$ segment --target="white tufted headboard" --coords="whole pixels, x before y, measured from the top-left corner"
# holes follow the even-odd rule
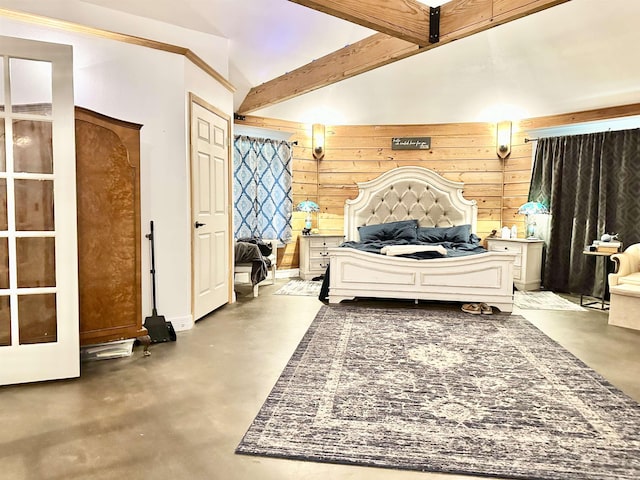
[[[471,223],[472,232],[476,232],[477,218],[477,205],[475,200],[468,200],[462,197],[463,183],[448,180],[433,171],[417,166],[397,167],[384,173],[374,180],[358,183],[359,193],[355,199],[348,199],[345,204],[344,227],[346,240],[359,240],[358,226],[383,223],[416,218],[421,227],[445,227]]]

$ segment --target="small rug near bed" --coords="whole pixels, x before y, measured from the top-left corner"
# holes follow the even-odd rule
[[[287,295],[310,296],[318,297],[321,289],[322,283],[321,281],[300,280],[291,280],[273,294],[278,295]]]
[[[470,316],[458,311],[411,308],[367,308],[323,305],[238,448],[237,453],[326,462],[427,471],[541,480],[631,480],[640,478],[640,405],[626,396],[519,315]]]
[[[581,311],[585,311],[585,309],[579,305],[556,294],[550,291],[516,291],[514,294],[514,305],[521,309],[544,310],[558,310]]]

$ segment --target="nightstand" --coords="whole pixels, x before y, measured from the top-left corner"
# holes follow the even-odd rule
[[[544,241],[540,240],[519,239],[521,238],[511,239],[487,238],[487,249],[490,251],[506,251],[517,254],[514,261],[514,285],[519,291],[536,290],[540,290],[541,278],[542,257]]]
[[[344,239],[344,235],[334,235],[317,234],[313,235],[302,235],[298,237],[300,240],[300,277],[305,281],[324,274],[329,263],[328,252],[328,248],[336,247],[343,243]]]

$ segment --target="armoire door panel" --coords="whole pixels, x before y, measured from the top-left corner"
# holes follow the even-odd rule
[[[80,307],[80,340],[83,345],[137,337],[147,334],[142,325],[141,296],[139,174],[139,125],[117,120],[76,107],[76,132],[78,224],[79,289]]]

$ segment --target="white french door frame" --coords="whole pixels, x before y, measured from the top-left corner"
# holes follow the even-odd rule
[[[10,297],[11,331],[11,345],[0,347],[0,385],[77,377],[80,373],[77,254],[75,135],[73,84],[73,52],[71,46],[0,36],[0,55],[4,60],[4,111],[0,111],[0,121],[5,122],[6,136],[5,143],[7,168],[0,175],[7,182],[7,232],[0,232],[0,236],[8,239],[9,288],[0,292]],[[51,62],[52,104],[51,116],[43,118],[52,124],[53,174],[36,174],[13,172],[13,150],[12,119],[33,120],[42,121],[43,117],[27,113],[13,113],[11,107],[11,88],[8,62],[10,58]],[[53,180],[54,230],[45,232],[16,232],[16,216],[14,198],[14,183],[16,179]],[[16,269],[16,239],[20,237],[53,237],[55,241],[55,287],[38,288],[18,288]],[[19,345],[18,295],[54,293],[56,305],[56,342]]]

